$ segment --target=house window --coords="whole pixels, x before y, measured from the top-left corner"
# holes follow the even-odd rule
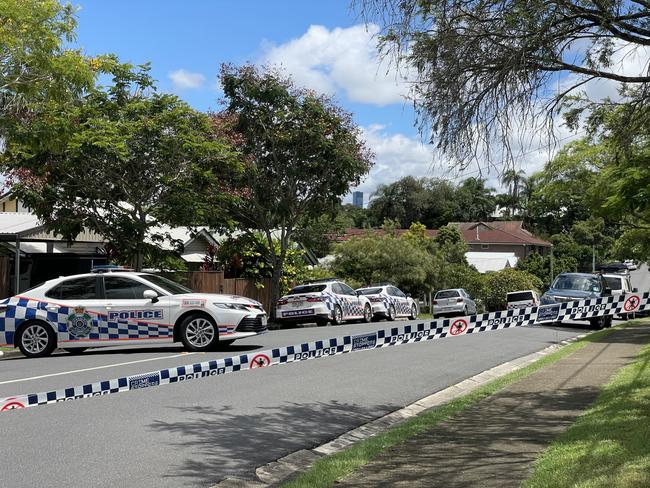
[[[489,244],[481,244],[481,249],[484,250],[489,249]]]

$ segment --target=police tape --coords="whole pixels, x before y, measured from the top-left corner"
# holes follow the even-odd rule
[[[650,292],[614,296],[534,307],[493,312],[462,317],[433,320],[427,324],[423,323],[316,341],[208,361],[123,377],[47,392],[18,395],[0,399],[0,412],[105,395],[222,375],[229,373],[312,359],[423,341],[432,340],[529,325],[561,322],[567,320],[587,320],[598,317],[630,314],[650,309]]]

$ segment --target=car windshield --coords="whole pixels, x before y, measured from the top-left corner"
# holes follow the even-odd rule
[[[454,298],[459,296],[459,292],[456,290],[444,290],[437,292],[435,299],[436,298]]]
[[[315,293],[324,291],[326,288],[326,284],[315,284],[313,285],[304,285],[298,286],[289,291],[286,295],[292,295],[308,293]]]
[[[594,277],[571,275],[564,275],[558,277],[554,283],[553,288],[561,290],[588,291],[588,292],[595,291],[600,291],[601,287],[598,278]]]
[[[612,289],[613,290],[621,290],[622,288],[622,279],[617,277],[604,277],[607,283],[608,287]]]
[[[383,288],[377,287],[379,288],[371,288],[359,289],[356,291],[360,294],[365,295],[372,295],[381,293],[382,289]]]
[[[183,294],[192,293],[192,290],[164,277],[158,275],[148,274],[141,274],[140,276],[144,278],[158,287],[173,295],[179,294]]]
[[[528,301],[533,300],[533,296],[532,292],[528,291],[523,291],[525,292],[518,292],[508,293],[507,296],[507,301],[510,302]]]

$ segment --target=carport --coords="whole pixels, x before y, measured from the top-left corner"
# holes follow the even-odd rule
[[[5,212],[0,214],[0,244],[4,249],[5,256],[0,262],[0,293],[3,297],[10,295],[13,289],[16,294],[27,287],[21,285],[21,276],[26,273],[21,273],[21,260],[28,257],[32,263],[37,262],[43,262],[45,266],[44,270],[39,277],[40,281],[52,278],[57,275],[47,275],[63,267],[67,270],[72,270],[81,268],[90,270],[91,264],[104,264],[106,260],[104,248],[104,239],[94,232],[84,231],[71,243],[46,230],[35,215],[27,212]],[[13,281],[11,270],[11,261],[13,261]],[[31,276],[27,276],[27,281],[31,281]],[[35,283],[27,283],[31,286]]]

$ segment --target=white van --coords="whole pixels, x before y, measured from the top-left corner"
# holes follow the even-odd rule
[[[533,290],[523,290],[519,291],[511,292],[507,294],[507,308],[510,309],[524,308],[538,306],[540,303],[540,298],[537,292]]]

